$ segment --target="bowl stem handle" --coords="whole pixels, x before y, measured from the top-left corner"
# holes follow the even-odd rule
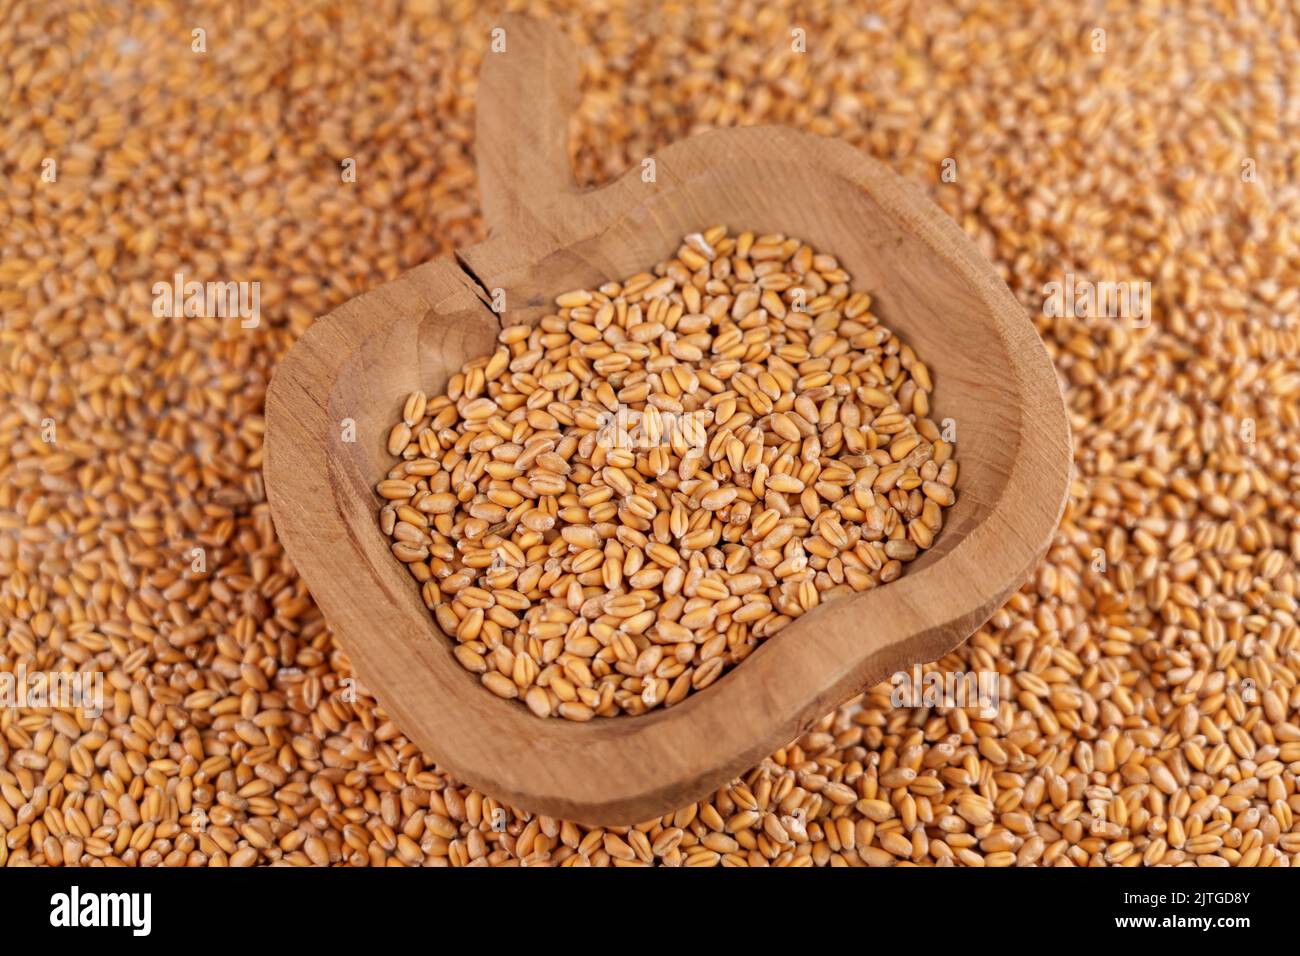
[[[476,160],[484,219],[492,236],[526,237],[535,230],[550,232],[558,226],[555,218],[578,191],[569,156],[569,120],[578,102],[578,48],[553,25],[519,14],[506,14],[492,30],[479,77],[476,125]]]

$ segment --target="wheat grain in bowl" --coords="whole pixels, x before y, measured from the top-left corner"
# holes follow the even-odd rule
[[[711,684],[789,622],[831,600],[887,584],[934,541],[955,498],[953,446],[930,415],[930,370],[871,312],[871,302],[834,258],[786,235],[731,234],[717,227],[686,236],[673,258],[626,280],[562,294],[536,325],[505,325],[493,353],[468,363],[436,398],[412,393],[388,436],[388,452],[401,459],[377,485],[380,524],[443,631],[454,639],[456,659],[495,695],[522,701],[534,714],[580,721],[671,706]]]

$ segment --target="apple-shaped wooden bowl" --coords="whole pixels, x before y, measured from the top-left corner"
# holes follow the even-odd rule
[[[577,99],[577,55],[570,42],[540,22],[504,17],[506,50],[485,55],[478,96],[477,162],[489,239],[450,258],[434,260],[350,301],[313,325],[278,366],[268,391],[265,478],[275,524],[287,551],[365,683],[405,733],[455,778],[522,809],[592,824],[627,824],[654,818],[702,796],[785,744],[836,705],[897,670],[941,657],[970,635],[1027,578],[1047,547],[1063,510],[1070,460],[1069,426],[1052,364],[1025,311],[952,220],[889,170],[843,143],[782,128],[728,128],[692,137],[657,154],[653,183],[637,169],[600,189],[578,190],[567,156],[567,123]],[[386,434],[411,390],[437,394],[467,359],[491,352],[500,325],[538,321],[558,293],[632,275],[673,254],[683,235],[715,225],[797,236],[839,259],[884,321],[914,347],[934,371],[936,417],[953,417],[958,424],[959,495],[936,542],[893,583],[821,606],[774,635],[720,681],[669,709],[580,723],[535,717],[520,702],[498,699],[464,669],[378,525],[375,485],[395,462],[386,452]],[[489,308],[487,290],[505,289],[507,309],[500,317]],[[343,441],[347,418],[354,423],[355,441]]]

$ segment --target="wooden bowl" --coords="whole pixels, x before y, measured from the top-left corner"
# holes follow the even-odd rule
[[[577,51],[547,26],[512,15],[504,19],[506,52],[485,54],[478,96],[478,167],[489,240],[448,259],[433,260],[343,305],[313,325],[278,366],[267,396],[266,483],[277,532],[360,676],[405,734],[457,779],[520,808],[591,824],[627,824],[653,818],[707,794],[788,742],[839,703],[900,669],[941,657],[970,635],[1028,577],[1049,543],[1063,509],[1070,461],[1069,430],[1053,367],[1024,310],[953,222],[884,166],[839,142],[778,127],[717,130],[675,144],[654,157],[655,181],[645,182],[640,167],[598,190],[578,190],[567,157],[567,123],[576,101]],[[634,274],[673,254],[684,234],[714,225],[796,236],[837,257],[858,289],[872,292],[876,313],[923,357],[935,374],[934,415],[958,422],[959,495],[936,542],[893,583],[821,606],[780,631],[716,684],[669,709],[580,723],[537,718],[518,702],[497,699],[455,661],[452,649],[377,524],[376,483],[394,463],[385,448],[387,432],[411,390],[436,394],[467,359],[491,352],[499,325],[486,290],[505,289],[505,324],[537,321],[557,294]],[[351,419],[355,441],[343,440]]]

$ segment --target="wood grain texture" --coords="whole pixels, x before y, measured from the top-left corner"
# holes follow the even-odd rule
[[[317,322],[281,362],[268,391],[265,478],[277,532],[363,681],[406,734],[453,776],[517,807],[592,824],[625,824],[652,818],[702,796],[779,747],[845,699],[898,670],[943,656],[968,636],[1027,578],[1049,544],[1064,505],[1070,461],[1068,424],[1054,369],[1024,310],[953,222],[887,168],[841,143],[779,127],[719,130],[680,141],[656,156],[656,182],[643,182],[639,167],[603,188],[582,192],[573,183],[565,132],[576,95],[576,52],[548,26],[509,15],[506,52],[486,55],[479,92],[478,163],[489,240],[450,259],[436,260],[354,300]],[[500,322],[485,304],[485,288],[506,290],[505,324],[537,321],[557,294],[635,273],[672,254],[683,234],[713,225],[794,235],[835,256],[874,300],[873,311],[915,348],[934,372],[936,416],[956,419],[960,494],[936,543],[890,585],[822,606],[785,628],[712,686],[670,709],[581,723],[536,718],[517,702],[497,699],[455,661],[452,650],[378,526],[374,484],[391,466],[384,440],[408,393],[418,387],[435,395],[465,360],[490,351]],[[355,421],[356,443],[340,441],[344,418]]]

